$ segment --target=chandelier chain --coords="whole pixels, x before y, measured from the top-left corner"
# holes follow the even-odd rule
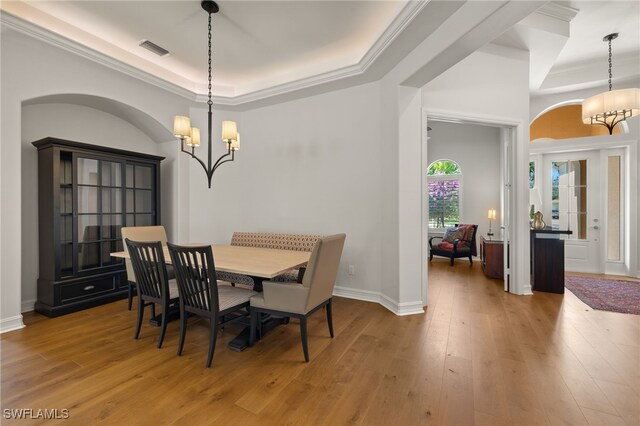
[[[213,103],[212,100],[212,34],[211,36],[212,28],[211,24],[212,20],[212,15],[213,14],[209,13],[208,22],[208,100],[207,104],[211,107]]]
[[[608,67],[609,65],[609,81],[608,79],[609,87],[609,91],[613,90],[612,89],[612,38],[609,38],[608,42],[609,46]]]

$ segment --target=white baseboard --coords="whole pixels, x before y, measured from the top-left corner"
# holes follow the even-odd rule
[[[26,327],[24,326],[22,314],[17,316],[11,317],[0,320],[0,334],[11,331]]]
[[[38,299],[29,299],[31,300],[22,301],[21,307],[21,311],[22,313],[35,311],[34,310],[34,306],[37,300]]]
[[[339,286],[335,286],[333,294],[336,296],[371,302],[378,303],[386,308],[396,315],[401,316],[425,313],[421,301],[399,303],[385,295],[378,292],[374,292],[370,291]]]

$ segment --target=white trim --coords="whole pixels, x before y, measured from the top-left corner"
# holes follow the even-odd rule
[[[510,241],[511,249],[510,275],[511,279],[510,292],[514,294],[527,295],[532,295],[529,270],[530,259],[527,255],[529,244],[529,191],[528,174],[523,171],[528,170],[529,158],[529,143],[524,141],[525,122],[485,114],[461,114],[456,111],[441,110],[433,108],[423,108],[423,122],[436,121],[456,122],[513,129],[513,136],[510,140],[513,158],[508,160],[515,165],[513,182],[514,196],[510,206],[505,206],[511,209],[509,216],[512,218]],[[427,150],[426,125],[423,129],[423,149]],[[423,211],[422,224],[428,223],[428,211]],[[427,243],[427,232],[423,229],[422,236],[424,248]],[[426,256],[423,256],[423,271],[427,274]],[[427,169],[423,161],[421,176],[425,176]],[[522,202],[519,204],[515,197],[526,199],[526,203]],[[526,169],[520,170],[519,164],[524,165],[526,160]],[[526,226],[522,222],[521,215],[526,219]],[[526,189],[526,193],[518,194]],[[518,177],[522,171],[522,177]]]
[[[22,315],[11,317],[0,320],[0,334],[20,329],[25,327]]]
[[[335,296],[370,302],[374,302],[379,304],[386,308],[397,316],[403,316],[417,314],[423,314],[424,312],[422,301],[407,302],[399,303],[385,295],[378,292],[371,291],[338,286],[334,287],[333,295]]]
[[[535,13],[561,20],[565,22],[571,22],[574,17],[578,14],[579,10],[571,7],[562,5],[554,2],[548,2],[540,7]]]
[[[217,105],[234,106],[288,93],[339,80],[364,74],[397,37],[414,19],[430,1],[421,0],[408,2],[360,60],[355,64],[294,81],[236,96],[229,97],[223,96],[213,96],[213,102]],[[91,48],[32,23],[3,10],[0,14],[0,22],[19,32],[110,68],[158,87],[162,89],[196,102],[206,102],[206,95],[198,93],[175,83],[170,82],[145,71],[139,69]]]
[[[21,309],[21,313],[30,312],[34,311],[34,306],[37,300],[38,299],[29,299],[31,300],[26,300],[22,301]]]

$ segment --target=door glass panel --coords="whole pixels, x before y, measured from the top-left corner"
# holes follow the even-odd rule
[[[114,188],[102,188],[102,213],[122,213],[122,190]]]
[[[116,241],[102,242],[102,262],[103,266],[117,264],[122,263],[123,259],[119,258],[114,258],[109,255],[113,252],[123,251],[122,244],[122,240]]]
[[[135,226],[135,215],[133,214],[127,214],[126,217],[126,226]]]
[[[134,186],[134,166],[130,164],[129,164],[127,165],[126,166],[126,187],[131,188],[135,187]]]
[[[106,214],[102,216],[102,221],[103,225],[102,230],[102,239],[112,239],[121,238],[122,218],[122,214]]]
[[[607,197],[607,259],[611,261],[619,261],[622,259],[621,254],[621,215],[622,211],[621,204],[621,177],[620,156],[608,156]]]
[[[72,238],[73,226],[73,219],[71,215],[69,215],[60,217],[60,241],[63,243],[68,242],[72,242],[73,236]]]
[[[152,168],[148,166],[144,166],[136,165],[135,168],[135,187],[137,188],[152,189],[152,178],[153,174],[152,172]]]
[[[98,213],[98,188],[90,186],[78,186],[78,213]]]
[[[569,229],[573,231],[572,235],[568,236],[569,239],[587,239],[587,160],[576,160],[574,161],[556,161],[552,162],[552,188],[551,195],[552,217],[552,226],[559,229]]]
[[[61,277],[69,276],[73,276],[73,247],[72,243],[61,244],[61,261],[60,265],[61,269]]]
[[[152,192],[148,190],[135,190],[135,211],[138,213],[149,213],[153,211],[152,202]]]
[[[100,265],[100,243],[86,243],[82,244],[79,244],[78,257],[78,268],[81,270],[99,267]]]
[[[61,152],[60,157],[60,172],[59,170],[60,178],[60,184],[65,185],[70,185],[73,183],[72,174],[72,160],[70,155]]]
[[[99,215],[78,215],[78,236],[79,242],[95,241],[100,239]]]
[[[154,222],[153,215],[149,214],[136,214],[135,225],[136,226],[150,226],[154,225]]]
[[[135,199],[134,190],[132,189],[126,189],[126,212],[129,213],[133,213],[135,210]]]
[[[101,161],[102,180],[101,183],[104,186],[121,186],[121,164],[119,163],[107,161]]]
[[[78,184],[85,185],[98,185],[98,160],[83,158],[78,158],[77,164]]]
[[[72,213],[73,206],[72,201],[73,201],[72,194],[72,187],[60,187],[60,214],[68,214]]]

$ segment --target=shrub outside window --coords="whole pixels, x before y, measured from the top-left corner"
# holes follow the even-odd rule
[[[434,162],[430,165],[427,172],[428,178],[429,218],[429,229],[440,229],[460,223],[462,180],[462,173],[458,164],[454,161],[442,159]]]

